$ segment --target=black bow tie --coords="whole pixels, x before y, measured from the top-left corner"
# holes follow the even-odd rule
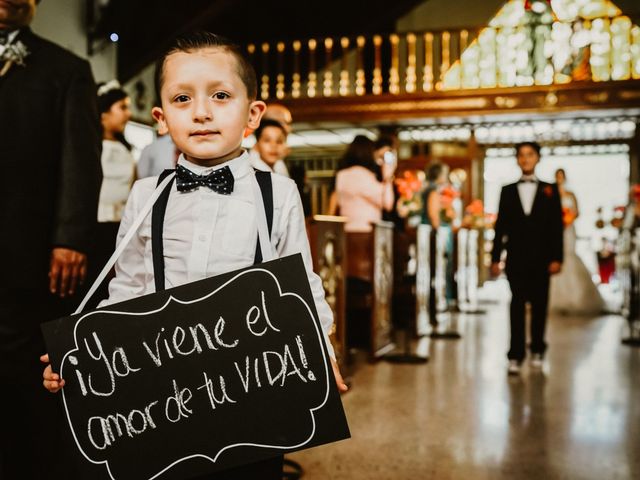
[[[208,175],[198,175],[179,164],[176,169],[176,184],[178,191],[183,192],[191,191],[201,186],[205,186],[218,193],[225,195],[229,195],[233,192],[234,184],[234,177],[228,165],[224,167],[214,171]]]
[[[537,183],[535,179],[531,178],[528,178],[524,179],[520,179],[518,183]]]

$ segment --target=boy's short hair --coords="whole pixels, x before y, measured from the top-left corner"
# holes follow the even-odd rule
[[[257,98],[257,82],[255,70],[240,46],[227,38],[207,31],[195,31],[177,37],[159,58],[156,63],[155,76],[154,81],[157,95],[160,99],[160,93],[164,78],[164,65],[168,56],[174,53],[181,52],[189,53],[208,48],[219,48],[233,55],[237,61],[238,74],[246,88],[248,97],[252,101]]]
[[[267,118],[268,119],[262,119],[258,128],[254,132],[256,140],[260,139],[265,128],[270,127],[274,127],[280,129],[286,139],[287,135],[287,132],[284,126],[279,122],[275,120]]]
[[[517,143],[515,147],[517,156],[520,152],[521,148],[526,147],[528,147],[532,148],[537,154],[539,158],[541,155],[541,145],[534,141],[529,141],[525,142]]]

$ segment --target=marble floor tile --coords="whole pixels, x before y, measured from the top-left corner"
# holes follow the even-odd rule
[[[595,318],[551,317],[547,331],[549,350],[542,370],[535,370],[525,363],[521,377],[507,377],[505,354],[508,342],[507,305],[503,303],[488,305],[485,315],[462,315],[458,318],[462,340],[422,341],[431,354],[429,363],[421,365],[397,365],[384,362],[360,365],[354,374],[352,390],[343,397],[353,439],[289,455],[305,467],[305,480],[386,480],[583,479],[640,479],[640,349],[624,346],[619,342],[626,330],[622,317],[611,315]]]

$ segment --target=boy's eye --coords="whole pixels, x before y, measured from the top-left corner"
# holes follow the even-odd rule
[[[217,92],[213,95],[215,99],[220,100],[224,100],[230,97],[229,94],[228,94],[224,92]]]
[[[174,101],[179,102],[185,102],[189,100],[189,97],[186,95],[179,95],[174,98]]]

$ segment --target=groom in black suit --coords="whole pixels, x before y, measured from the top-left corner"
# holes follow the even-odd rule
[[[86,256],[97,215],[97,206],[101,180],[100,154],[101,138],[96,102],[96,91],[89,64],[66,50],[33,34],[28,27],[35,13],[37,0],[0,0],[0,158],[3,174],[0,178],[0,250],[3,254],[3,264],[0,270],[0,410],[2,417],[0,428],[0,478],[4,480],[20,479],[71,478],[61,452],[62,410],[59,405],[60,397],[49,394],[42,385],[42,367],[38,358],[45,350],[39,327],[41,322],[70,313],[58,297],[72,297],[86,270]]]
[[[530,348],[532,355],[532,366],[541,367],[546,345],[544,338],[548,303],[550,276],[560,272],[563,259],[563,222],[560,196],[556,185],[542,182],[535,177],[535,169],[540,159],[540,146],[534,142],[526,142],[516,145],[517,161],[523,175],[518,182],[504,187],[501,193],[498,215],[495,226],[495,235],[492,256],[492,274],[497,277],[501,271],[500,263],[502,251],[507,251],[505,271],[511,288],[512,296],[510,309],[511,335],[510,349],[508,353],[510,374],[517,374],[526,355],[525,344],[525,306],[528,301],[531,306]]]

